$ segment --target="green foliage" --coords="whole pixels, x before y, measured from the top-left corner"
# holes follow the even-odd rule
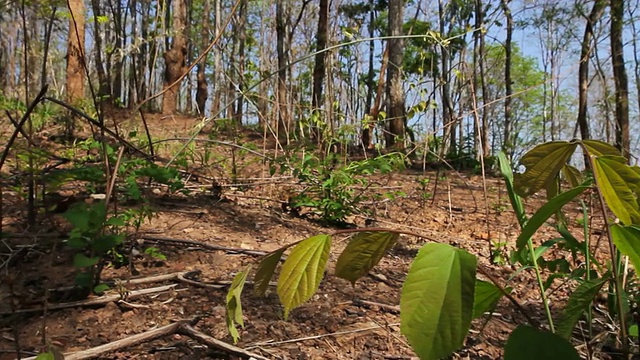
[[[505,347],[504,360],[536,360],[540,359],[559,360],[579,360],[580,356],[570,343],[556,334],[545,331],[540,331],[527,325],[519,325],[509,338]]]
[[[432,243],[424,246],[415,258],[403,287],[400,304],[401,312],[401,330],[421,359],[440,359],[461,347],[470,325],[473,315],[475,284],[476,257],[463,250],[457,249],[449,245]]]
[[[355,234],[345,249],[337,260],[335,272],[336,276],[347,280],[354,284],[361,277],[368,273],[395,244],[399,238],[399,234],[395,233],[375,232],[362,232]]]
[[[343,223],[348,216],[362,212],[359,206],[362,201],[369,200],[372,195],[367,189],[370,185],[367,175],[380,174],[385,174],[404,167],[404,157],[398,153],[392,153],[358,161],[352,161],[346,164],[340,164],[339,154],[329,153],[323,157],[307,152],[300,159],[289,164],[280,161],[280,168],[281,172],[291,167],[292,172],[304,189],[290,200],[293,208],[303,207],[311,209],[313,214],[325,223],[338,224]],[[277,164],[272,164],[271,172],[275,173]]]
[[[589,317],[591,304],[605,284],[609,284],[610,302],[622,304],[622,308],[609,310],[624,327],[625,316],[629,316],[629,301],[634,301],[635,293],[628,294],[619,287],[616,270],[620,265],[618,257],[610,259],[611,268],[605,269],[590,253],[588,240],[578,241],[568,230],[564,221],[563,207],[589,190],[599,193],[615,214],[620,213],[607,199],[629,203],[638,200],[637,170],[616,159],[609,146],[602,143],[573,141],[542,144],[523,156],[521,162],[526,168],[524,174],[513,175],[510,165],[504,154],[499,154],[498,161],[504,176],[511,201],[522,229],[513,258],[525,268],[534,269],[551,331],[544,331],[521,325],[510,336],[505,349],[505,359],[579,359],[577,352],[566,339],[570,337],[575,325],[585,312]],[[511,292],[510,288],[476,279],[476,257],[463,250],[445,244],[429,243],[422,247],[413,262],[403,286],[400,302],[401,331],[421,359],[438,359],[448,356],[462,345],[472,320],[493,309],[502,296]],[[256,292],[263,295],[286,249],[292,248],[282,267],[278,281],[278,294],[283,305],[285,319],[292,309],[306,301],[317,291],[329,258],[332,235],[318,235],[274,251],[262,259],[255,276]],[[354,283],[372,269],[398,240],[399,232],[360,229],[340,230],[339,234],[356,233],[337,259],[335,275]],[[635,267],[640,266],[640,251],[637,245],[640,234],[639,228],[630,215],[630,225],[606,224],[611,228],[612,240],[620,252],[630,258]],[[545,293],[555,278],[568,276],[580,284],[572,294],[555,328]],[[591,156],[592,164],[605,164],[594,171],[595,182],[579,182],[584,177],[566,163],[578,145]],[[525,212],[521,195],[533,194],[545,188],[551,196],[530,218]],[[554,214],[558,220],[554,226],[560,235],[535,247],[532,237]],[[575,267],[565,259],[549,252],[553,247],[571,251],[573,257],[584,256],[587,268]],[[619,189],[628,190],[620,195],[605,196],[601,187],[602,183],[614,191]],[[234,307],[228,307],[228,317],[239,324]],[[561,192],[560,176],[564,176],[571,187]],[[542,266],[551,273],[546,280],[542,278]],[[236,290],[230,297],[241,298]],[[630,332],[637,333],[637,329],[629,327]],[[635,276],[629,283],[637,284]],[[597,181],[603,177],[610,181]]]
[[[240,336],[236,326],[236,324],[244,328],[244,324],[241,300],[241,294],[248,275],[251,269],[249,266],[243,271],[239,272],[234,278],[226,297],[226,316],[227,328],[233,339],[234,343],[238,341]]]
[[[495,308],[498,302],[503,297],[503,292],[497,286],[492,283],[477,279],[475,280],[475,289],[473,309],[473,317],[474,319],[482,316],[485,312],[490,311]],[[507,288],[506,291],[510,291],[512,289]]]
[[[567,304],[564,309],[560,319],[558,323],[557,332],[558,335],[566,339],[570,339],[572,334],[573,329],[578,321],[591,305],[593,300],[600,292],[603,286],[610,278],[607,273],[607,276],[582,282],[575,291],[571,294]]]
[[[307,301],[317,290],[323,276],[331,244],[331,237],[326,235],[318,235],[307,239],[298,244],[292,251],[283,265],[277,288],[279,297],[284,307],[284,317],[287,318],[290,311],[294,308]]]

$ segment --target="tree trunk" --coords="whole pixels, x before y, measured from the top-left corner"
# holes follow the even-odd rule
[[[103,57],[102,33],[103,33],[99,20],[102,15],[102,11],[99,0],[92,0],[91,3],[92,4],[94,32],[95,53],[96,71],[98,79],[98,97],[100,102],[104,101],[106,96],[110,96],[110,86],[108,77],[105,71]]]
[[[85,9],[83,0],[69,0],[68,4],[71,15],[70,19],[67,54],[66,80],[67,90],[67,99],[69,103],[73,104],[84,98],[84,80],[85,76],[84,63],[84,48],[83,48],[85,36]]]
[[[166,51],[163,56],[165,61],[166,70],[165,68],[164,86],[165,92],[163,96],[162,109],[162,114],[174,114],[177,110],[177,104],[180,87],[179,83],[172,86],[172,84],[178,80],[185,70],[186,66],[187,43],[187,39],[185,35],[186,20],[187,14],[186,0],[172,0],[173,10],[173,31],[174,35],[170,50]]]
[[[511,11],[509,7],[510,0],[501,0],[501,4],[506,18],[506,27],[505,54],[505,91],[504,114],[504,136],[502,149],[510,159],[513,151],[511,137],[512,139],[511,128],[511,98],[513,90],[512,89],[511,69],[513,21],[513,19]]]
[[[453,110],[451,102],[450,85],[449,83],[451,78],[450,59],[450,48],[442,43],[440,46],[441,54],[441,87],[440,85],[442,104],[442,118],[444,130],[443,131],[443,142],[442,147],[440,150],[440,156],[444,158],[448,152],[449,152],[456,147],[455,141],[455,122],[453,116]],[[445,12],[443,0],[438,1],[439,23],[439,29],[441,34],[446,37],[445,18]]]
[[[402,76],[401,69],[403,61],[404,41],[400,37],[403,33],[403,20],[404,0],[390,0],[388,4],[389,16],[389,35],[393,37],[388,41],[389,51],[389,62],[387,72],[387,96],[389,101],[389,105],[387,117],[389,122],[389,131],[385,133],[386,147],[389,149],[393,148],[402,149],[404,148],[406,114],[405,113],[405,99],[402,84]]]
[[[204,115],[206,110],[206,102],[208,98],[208,84],[205,71],[207,62],[207,56],[198,64],[197,73],[197,79],[196,100],[197,110],[200,115]],[[202,35],[200,47],[200,51],[204,51],[208,45],[209,37],[209,25],[210,23],[209,19],[211,8],[211,0],[205,0],[202,16],[203,16]]]
[[[626,158],[630,161],[629,117],[628,88],[628,80],[625,66],[622,37],[623,37],[624,7],[624,0],[611,0],[610,4],[611,10],[611,48],[613,69],[615,88],[615,94],[616,104],[615,108],[616,122],[616,146]]]
[[[325,62],[326,56],[326,52],[322,51],[317,53],[315,56],[315,61],[313,73],[312,106],[312,110],[315,111],[320,112],[323,102],[323,84],[326,72],[326,67]],[[316,36],[316,51],[321,51],[327,47],[328,32],[329,0],[320,0],[319,5],[319,11],[318,24]],[[322,128],[317,124],[312,124],[312,140],[319,142],[322,140]]]
[[[479,72],[474,78],[479,84],[482,95],[482,107],[480,124],[476,124],[476,128],[480,127],[479,131],[478,138],[479,148],[483,157],[487,157],[491,155],[491,151],[489,145],[489,123],[488,114],[489,112],[487,108],[489,102],[488,95],[488,91],[485,79],[485,64],[484,60],[485,48],[484,13],[482,6],[482,0],[475,0],[476,24],[476,30],[473,36],[476,36],[478,49],[474,56],[477,56],[474,67],[474,71],[476,71],[476,65]],[[476,94],[478,89],[476,88]]]
[[[238,74],[235,92],[236,101],[233,113],[233,118],[237,125],[242,125],[243,121],[244,99],[244,90],[245,86],[244,81],[246,59],[245,61],[246,32],[247,10],[248,5],[246,0],[241,0],[238,11],[237,20],[237,37],[238,47],[237,62],[238,60],[237,69]]]
[[[288,16],[285,13],[285,0],[277,0],[276,5],[276,40],[278,70],[277,89],[278,125],[278,137],[282,143],[287,143],[289,138],[289,132],[291,128],[291,121],[289,116],[287,100],[287,90],[286,86],[287,80],[287,44],[285,44],[287,38],[285,18]]]
[[[589,60],[592,46],[591,43],[593,36],[593,26],[603,14],[605,7],[605,0],[596,0],[588,17],[584,32],[583,39],[581,46],[581,51],[579,69],[579,99],[577,124],[580,130],[581,140],[591,139],[589,125],[587,118],[588,86],[589,82]]]

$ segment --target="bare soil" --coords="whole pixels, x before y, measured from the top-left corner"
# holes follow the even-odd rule
[[[201,176],[185,178],[190,195],[170,194],[162,186],[150,186],[147,195],[156,215],[129,239],[139,253],[130,266],[106,268],[102,277],[119,283],[108,294],[121,293],[123,300],[96,306],[81,306],[57,310],[49,309],[59,302],[73,300],[73,293],[66,292],[56,298],[53,289],[74,285],[73,252],[62,245],[68,226],[57,213],[39,212],[37,228],[25,228],[26,206],[23,195],[5,185],[3,196],[3,230],[9,235],[0,241],[1,284],[0,289],[0,360],[16,358],[17,348],[24,358],[52,345],[58,352],[70,353],[91,348],[183,320],[198,319],[195,328],[203,333],[227,343],[232,343],[225,324],[226,287],[212,288],[174,279],[152,284],[131,284],[131,279],[189,271],[200,272],[192,280],[207,284],[229,282],[238,271],[259,260],[258,256],[231,250],[237,249],[267,252],[301,239],[334,230],[284,211],[282,205],[289,193],[297,190],[296,179],[269,175],[268,167],[257,157],[245,154],[238,158],[237,176],[232,182],[229,170],[231,147],[209,143],[208,149],[218,157],[207,165],[191,161],[191,171]],[[458,246],[476,255],[496,279],[513,288],[513,295],[533,318],[545,324],[545,318],[531,271],[518,272],[505,262],[492,263],[490,250],[502,243],[505,256],[514,247],[518,226],[501,179],[451,171],[406,171],[375,177],[375,192],[401,191],[404,195],[362,204],[371,214],[351,217],[347,220],[354,225],[408,230],[420,234],[421,238],[402,236],[400,241],[371,273],[353,285],[332,275],[334,262],[345,243],[343,236],[335,239],[329,267],[318,292],[311,300],[293,311],[286,322],[273,286],[265,298],[254,297],[248,284],[243,299],[245,325],[237,346],[270,359],[413,359],[415,355],[400,332],[397,308],[402,284],[412,260],[420,247],[427,242],[439,242]],[[510,331],[527,320],[504,298],[493,315],[476,320],[463,348],[451,357],[455,359],[498,359]],[[230,359],[237,358],[219,350],[213,350],[183,334],[171,334],[152,341],[136,343],[126,348],[102,355],[99,359]],[[154,139],[185,136],[198,124],[199,119],[148,115],[147,119]],[[563,304],[573,284],[557,282],[551,297],[555,312]],[[174,288],[160,293],[128,299],[127,292],[174,283]],[[240,134],[241,142],[255,144],[257,149],[273,149],[273,144],[263,144],[258,134],[247,131]],[[168,259],[160,261],[142,253],[149,246],[157,247]],[[173,240],[196,241],[229,249],[216,251]],[[132,119],[119,125],[126,129],[141,128],[140,120]],[[181,142],[157,148],[168,157]],[[554,238],[549,228],[536,235],[538,240]],[[22,314],[16,310],[44,307],[47,311]],[[535,197],[527,206],[532,211],[543,201]],[[205,138],[217,130],[206,126],[201,137]],[[198,143],[195,152],[203,153],[207,144]],[[570,214],[576,218],[580,215],[575,207]],[[215,139],[234,141],[219,134]],[[71,194],[85,189],[69,188]],[[430,179],[424,188],[420,179]]]

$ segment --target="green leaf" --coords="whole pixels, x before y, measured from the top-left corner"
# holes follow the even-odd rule
[[[582,140],[581,142],[586,149],[588,154],[591,156],[601,156],[606,155],[621,156],[620,152],[613,146],[605,142],[598,140]]]
[[[284,317],[287,318],[290,311],[306,301],[316,292],[322,279],[329,254],[331,243],[331,236],[322,234],[304,240],[295,246],[283,264],[277,286],[278,295],[284,307]]]
[[[93,292],[96,294],[100,295],[110,288],[109,285],[102,283],[104,284],[100,284],[94,287]]]
[[[611,234],[613,242],[622,254],[628,256],[635,269],[640,269],[640,228],[631,226],[625,227],[615,224],[611,226]]]
[[[638,187],[640,183],[640,175],[634,171],[631,167],[626,164],[626,159],[620,156],[601,156],[593,159],[594,167],[594,174],[600,191],[605,201],[610,209],[621,222],[626,225],[630,225],[640,223],[640,214],[637,196]]]
[[[254,279],[254,293],[260,296],[264,296],[278,264],[286,248],[282,248],[265,256],[261,261],[256,272]]]
[[[369,272],[394,245],[399,238],[399,234],[390,232],[381,232],[362,232],[355,234],[347,246],[337,260],[335,271],[335,275],[349,281],[353,284],[361,277]]]
[[[570,187],[576,187],[582,184],[583,180],[581,172],[575,167],[567,164],[565,164],[562,169],[562,174],[569,184]]]
[[[498,160],[500,167],[501,172],[505,180],[505,182],[512,207],[515,213],[521,228],[524,227],[527,220],[523,202],[520,196],[515,193],[514,187],[514,183],[513,174],[510,162],[509,162],[505,155],[502,151],[498,153]]]
[[[516,174],[514,178],[514,188],[517,194],[523,197],[529,196],[537,192],[546,186],[549,182],[554,180],[567,161],[575,151],[577,143],[564,141],[552,141],[537,146],[525,154],[519,162],[526,167],[526,171],[522,174]]]
[[[57,360],[55,359],[55,355],[52,351],[48,351],[50,352],[42,353],[38,354],[35,359],[36,360]]]
[[[639,336],[638,325],[636,324],[629,326],[628,332],[629,336],[636,337],[638,337]]]
[[[240,337],[236,324],[237,324],[244,328],[243,315],[242,311],[241,298],[242,291],[248,275],[252,267],[248,266],[245,270],[238,273],[234,278],[227,294],[226,299],[226,321],[228,330],[233,339],[236,344]]]
[[[473,310],[473,319],[483,316],[485,312],[490,311],[495,308],[498,302],[504,294],[502,292],[497,286],[490,282],[476,279],[475,286],[475,292]],[[508,287],[506,290],[511,291]]]
[[[73,263],[76,268],[84,268],[93,266],[97,264],[100,258],[98,257],[94,257],[90,258],[81,253],[77,253],[74,257]]]
[[[535,214],[531,217],[524,227],[516,242],[517,248],[520,249],[524,248],[527,242],[533,235],[546,221],[550,217],[562,208],[565,204],[574,199],[584,191],[590,187],[587,186],[580,186],[562,193],[551,199],[537,210]]]
[[[519,325],[510,336],[505,347],[504,360],[580,360],[580,357],[575,349],[568,341],[557,335],[550,332],[538,330],[526,325]]]
[[[401,315],[401,331],[407,338],[412,347],[421,359],[439,359],[460,348],[467,333],[473,316],[476,263],[476,258],[467,252],[446,244],[430,243],[422,247],[412,264],[402,290],[400,303]]]
[[[609,275],[603,277],[582,282],[574,292],[570,296],[566,306],[563,311],[556,330],[556,334],[566,339],[570,339],[574,328],[576,324],[585,311],[589,308],[593,299],[600,291],[603,285],[609,280]]]

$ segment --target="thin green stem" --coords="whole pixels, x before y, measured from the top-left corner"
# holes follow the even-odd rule
[[[593,177],[605,225],[606,229],[611,259],[611,267],[613,276],[617,310],[620,323],[620,330],[622,349],[626,359],[629,353],[628,337],[625,318],[624,317],[624,307],[622,291],[623,291],[618,267],[618,263],[616,254],[617,252],[613,240],[607,209],[604,198],[602,194],[600,185],[596,170],[595,161],[595,156],[591,155],[589,157],[590,164],[593,171]]]
[[[541,274],[537,261],[535,254],[532,240],[529,238],[527,242],[527,246],[532,260],[536,275],[536,280],[537,280],[541,295],[541,297],[545,310],[549,324],[550,330],[551,332],[555,333],[555,329],[552,316],[550,309]]]

